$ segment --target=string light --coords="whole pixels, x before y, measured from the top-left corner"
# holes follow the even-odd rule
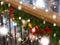
[[[25,24],[26,22],[26,20],[22,19],[22,24]]]
[[[3,3],[5,2],[1,1],[1,5],[5,4]]]
[[[20,38],[18,38],[19,43],[22,39]]]
[[[47,22],[43,21],[43,25],[44,24]]]
[[[48,9],[45,9],[45,12],[48,12]]]
[[[28,19],[27,22],[30,22],[30,19]]]
[[[56,15],[53,15],[53,19],[56,19]]]
[[[19,20],[21,20],[21,17],[19,17]]]
[[[21,4],[24,2],[20,1],[20,5]]]
[[[11,6],[9,2],[8,7],[10,7]]]
[[[53,26],[56,26],[56,23],[54,23]]]
[[[36,40],[38,40],[38,37],[36,37]]]
[[[21,10],[23,8],[20,6],[18,6],[18,10]]]
[[[33,5],[33,9],[36,9],[35,5],[34,7]]]
[[[56,37],[56,33],[54,33],[54,37]]]

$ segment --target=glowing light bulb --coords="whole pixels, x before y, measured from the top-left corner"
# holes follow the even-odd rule
[[[21,10],[23,8],[20,6],[18,6],[18,9]]]
[[[24,2],[20,1],[20,5],[21,4]]]
[[[30,22],[30,19],[28,19],[27,22]]]
[[[5,4],[3,3],[5,2],[1,1],[1,5]]]
[[[8,7],[10,7],[10,3],[9,2]]]
[[[54,23],[53,26],[56,26],[56,23]]]
[[[20,38],[18,38],[19,43],[22,39]]]
[[[18,18],[21,20],[21,17]]]
[[[47,22],[43,21],[43,25],[44,24]]]
[[[48,9],[45,9],[45,12],[48,12]]]
[[[56,19],[56,15],[53,15],[53,19]]]
[[[33,8],[34,9],[36,9],[35,5]]]
[[[54,37],[56,37],[56,33],[54,33]]]

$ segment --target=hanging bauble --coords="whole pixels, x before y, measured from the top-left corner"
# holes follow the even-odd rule
[[[9,8],[8,13],[9,17],[11,14],[11,10]]]
[[[12,6],[10,6],[10,8],[8,10],[8,15],[10,16],[12,12],[12,10],[16,9]]]
[[[42,36],[43,36],[43,32],[40,28],[40,30],[38,30],[38,33]]]
[[[50,33],[50,29],[47,25],[45,28],[46,34],[49,34]]]
[[[15,9],[13,6],[9,6],[11,7],[9,8],[11,11]]]
[[[28,23],[29,28],[32,28],[32,24],[30,23]]]

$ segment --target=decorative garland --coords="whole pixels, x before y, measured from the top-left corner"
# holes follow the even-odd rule
[[[16,22],[18,23],[18,26],[23,27],[24,27],[25,30],[29,30],[30,28],[30,33],[35,34],[40,33],[41,36],[45,35],[43,34],[48,34],[53,40],[58,41],[60,38],[60,30],[59,32],[60,28],[60,27],[54,26],[51,24],[47,22],[33,16],[29,14],[22,11],[20,11],[12,6],[8,7],[8,4],[5,3],[1,5],[1,1],[0,3],[0,13],[6,14],[7,15],[11,17],[9,18],[11,18]],[[30,19],[30,23],[29,21],[28,23],[26,22],[28,24],[22,24],[22,20],[23,22],[26,21],[28,21],[26,20]],[[22,17],[24,19],[19,19],[19,17]],[[54,37],[54,34],[56,34],[56,36]],[[52,42],[55,44],[55,42],[51,41]],[[32,29],[36,28],[35,29],[35,30]],[[55,38],[56,38],[57,39],[53,39]],[[37,25],[37,26],[36,27],[36,25]],[[38,28],[37,29],[37,27],[38,27]],[[23,20],[24,20],[24,21],[23,21]]]

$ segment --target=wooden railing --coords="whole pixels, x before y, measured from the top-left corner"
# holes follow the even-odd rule
[[[47,21],[53,24],[56,23],[56,25],[60,27],[60,14],[56,13],[51,10],[50,9],[47,13],[45,10],[46,9],[38,9],[40,8],[33,9],[34,6],[29,4],[24,3],[20,4],[18,1],[12,0],[0,0],[1,1],[5,1],[3,2],[9,3],[16,8],[18,8],[20,6],[23,8],[20,10],[24,10],[23,11],[28,13],[39,18]],[[53,15],[56,15],[56,19],[53,19]]]

